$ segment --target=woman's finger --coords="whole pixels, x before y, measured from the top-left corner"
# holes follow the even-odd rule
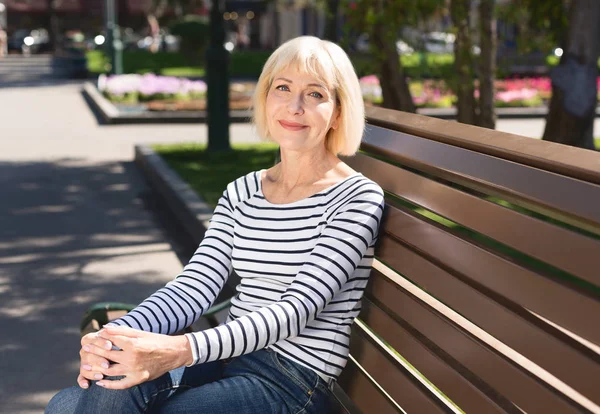
[[[89,381],[81,375],[78,375],[77,382],[80,387],[85,389],[89,388]]]
[[[104,374],[103,374],[97,370],[90,370],[85,367],[82,365],[80,368],[80,376],[88,380],[99,380],[104,378]]]
[[[124,376],[128,374],[131,374],[131,369],[121,364],[113,364],[107,369],[102,371],[102,373],[106,376],[116,377],[119,376]]]
[[[92,371],[93,370],[103,372],[110,367],[110,362],[105,358],[92,353],[83,351],[81,354],[81,362],[82,368],[88,371]]]
[[[109,361],[117,362],[118,363],[122,362],[125,353],[121,351],[114,350],[110,350],[106,345],[104,347],[100,347],[90,343],[83,346],[81,355],[83,359],[86,352],[94,355],[99,356]]]
[[[141,383],[142,381],[131,376],[126,376],[125,378],[118,380],[104,380],[96,382],[96,385],[100,386],[104,388],[117,390],[121,390],[133,387]]]

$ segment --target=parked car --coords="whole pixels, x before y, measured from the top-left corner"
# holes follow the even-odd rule
[[[8,38],[8,50],[17,51],[24,54],[28,54],[43,53],[51,51],[51,46],[48,31],[42,28],[32,30],[28,29],[20,29],[14,32],[13,35]]]
[[[355,46],[356,50],[363,53],[368,53],[370,50],[369,36],[367,34],[363,34],[358,37]],[[402,40],[397,40],[396,45],[397,50],[399,54],[404,55],[410,54],[414,52],[414,49],[408,44]]]
[[[423,35],[421,40],[423,44],[423,47],[426,52],[437,54],[454,54],[454,45],[456,37],[453,33],[441,32],[430,32]],[[480,55],[480,48],[475,45],[471,48],[474,55]]]

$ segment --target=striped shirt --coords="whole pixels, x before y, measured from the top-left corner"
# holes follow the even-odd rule
[[[195,364],[238,356],[267,347],[302,365],[312,369],[324,379],[337,378],[346,363],[349,351],[350,328],[361,307],[361,300],[370,272],[378,229],[383,211],[383,192],[378,185],[361,174],[356,173],[307,198],[287,204],[273,204],[266,200],[261,187],[261,170],[239,178],[228,185],[217,205],[204,238],[182,273],[123,317],[111,323],[157,333],[170,334],[190,326],[211,306],[233,269],[241,277],[226,322],[215,328],[189,334]]]

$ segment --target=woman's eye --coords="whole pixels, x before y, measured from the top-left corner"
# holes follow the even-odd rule
[[[318,99],[322,99],[323,97],[323,95],[317,92],[312,92],[311,91],[310,96],[314,97]]]
[[[277,86],[276,89],[279,90],[285,91],[289,91],[289,88],[285,85],[279,85],[281,86]]]

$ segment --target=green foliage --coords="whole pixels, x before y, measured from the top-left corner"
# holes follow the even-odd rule
[[[182,51],[189,53],[203,54],[209,42],[210,34],[209,22],[205,17],[192,15],[189,15],[173,23],[169,27],[170,33],[181,38],[181,47]]]
[[[342,9],[347,21],[345,29],[348,38],[352,39],[351,33],[367,33],[372,38],[376,28],[382,28],[385,41],[395,44],[403,27],[408,26],[416,27],[425,20],[431,16],[444,5],[444,0],[421,0],[417,1],[407,0],[347,0],[342,3]],[[371,51],[376,59],[383,60],[386,56],[380,56],[384,51],[376,50],[371,43]]]
[[[498,17],[504,21],[515,24],[518,27],[519,33],[517,41],[519,51],[523,53],[528,53],[534,51],[550,52],[556,47],[561,45],[567,30],[568,24],[568,13],[571,0],[558,0],[550,1],[528,0],[513,0],[497,7]]]
[[[154,73],[169,76],[194,77],[201,77],[205,75],[204,63],[194,65],[192,60],[182,52],[163,52],[153,53],[142,50],[123,51],[123,61],[124,73]],[[258,77],[264,64],[271,53],[270,51],[234,51],[230,56],[229,72],[231,77]],[[87,52],[88,66],[89,72],[94,74],[107,73],[107,67],[108,59],[102,50]]]
[[[214,207],[228,184],[235,179],[251,171],[269,168],[274,165],[278,145],[271,143],[249,144],[237,144],[232,145],[234,151],[222,153],[210,153],[206,150],[206,146],[194,143],[180,144],[157,145],[153,147],[177,173],[197,191],[208,204]]]

